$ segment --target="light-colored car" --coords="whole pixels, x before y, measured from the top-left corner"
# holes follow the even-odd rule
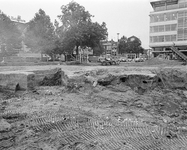
[[[123,57],[121,57],[120,60],[122,62],[126,62],[127,60],[127,58]]]
[[[135,62],[143,62],[144,60],[144,58],[135,58]]]
[[[132,59],[129,59],[128,57],[127,62],[132,62]]]
[[[106,58],[104,56],[100,56],[99,58],[98,56],[98,62],[100,62],[104,60]]]

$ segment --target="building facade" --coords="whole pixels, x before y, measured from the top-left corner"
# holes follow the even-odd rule
[[[180,51],[186,55],[187,55],[187,0],[152,0],[150,3],[153,9],[153,10],[150,14],[150,41],[149,45],[153,50],[154,57],[160,54],[161,53],[165,54],[167,53],[171,53],[171,46],[175,45],[179,51]]]
[[[112,40],[110,41],[102,41],[101,43],[104,49],[104,53],[106,54],[117,55],[117,45],[118,43]]]

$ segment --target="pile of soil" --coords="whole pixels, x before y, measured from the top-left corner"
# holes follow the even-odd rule
[[[150,59],[144,62],[145,65],[169,65],[167,66],[176,65],[180,65],[183,63],[178,61],[179,60],[169,60],[161,58],[159,58],[155,57],[155,58]]]

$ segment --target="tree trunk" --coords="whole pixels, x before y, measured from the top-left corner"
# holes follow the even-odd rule
[[[80,46],[76,45],[76,55],[80,54],[79,53],[78,47]]]
[[[65,62],[67,61],[67,56],[64,52]]]

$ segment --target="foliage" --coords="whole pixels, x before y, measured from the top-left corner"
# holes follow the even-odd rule
[[[95,56],[99,56],[105,51],[102,45],[101,46],[101,42],[100,44],[94,47],[93,50],[93,55]]]
[[[119,48],[119,53],[122,54],[126,52],[127,46],[127,37],[123,36],[119,41],[118,50]]]
[[[141,47],[141,43],[140,39],[135,36],[130,36],[132,37],[126,38],[124,35],[119,41],[119,46],[118,44],[119,52],[120,53],[134,53],[138,54],[139,53],[143,53],[144,49]]]
[[[85,10],[85,8],[77,3],[72,1],[68,4],[61,7],[62,11],[62,15],[57,16],[60,20],[62,24],[62,26],[58,27],[58,37],[60,38],[60,42],[62,46],[62,51],[65,51],[69,53],[72,53],[74,47],[76,47],[76,51],[78,54],[78,47],[85,47],[85,46],[94,48],[98,46],[100,41],[101,40],[105,39],[107,36],[107,30],[105,22],[100,25],[100,24],[96,22],[92,22],[91,18],[92,16],[89,12]]]
[[[6,16],[6,15],[2,13],[1,15],[0,13],[0,45],[7,45],[3,47],[6,47],[6,50],[3,50],[2,55],[4,55],[4,56],[16,54],[21,47],[21,34],[14,22],[10,20],[11,19]]]
[[[51,21],[50,22],[50,18],[41,8],[38,13],[36,13],[33,19],[28,23],[28,27],[25,35],[25,41],[24,41],[26,45],[32,49],[32,51],[37,52],[52,54],[53,50],[55,47],[55,38],[54,27]]]
[[[138,54],[139,53],[143,53],[143,49],[144,50],[141,46],[141,42],[140,39],[135,36],[132,36],[128,38],[127,41],[127,49],[128,53],[134,53]]]

